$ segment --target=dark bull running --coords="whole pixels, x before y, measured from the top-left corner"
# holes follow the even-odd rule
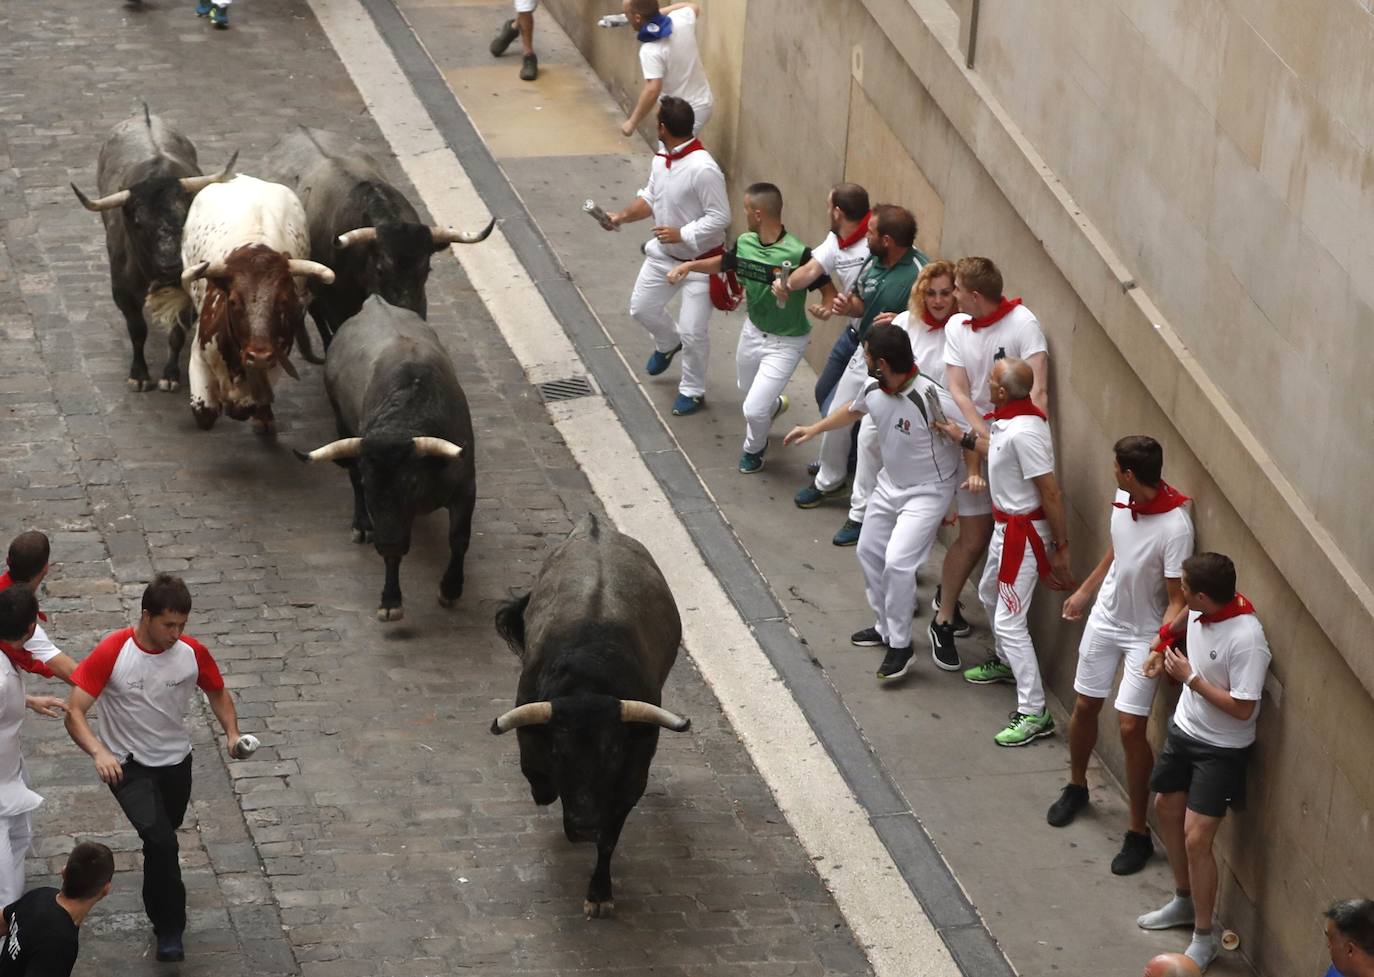
[[[607,917],[614,909],[610,863],[625,820],[645,790],[660,727],[683,733],[691,722],[660,707],[662,688],[674,663],[681,638],[681,621],[672,593],[650,554],[637,540],[603,527],[589,514],[547,558],[530,593],[507,604],[497,613],[496,628],[523,661],[515,708],[496,719],[490,730],[497,735],[517,728],[522,769],[536,804],[547,805],[562,797],[565,835],[572,841],[596,841],[598,856],[583,906],[588,917]]]
[[[133,350],[127,385],[136,392],[153,389],[144,353],[149,320],[167,331],[169,354],[157,387],[168,392],[180,385],[179,357],[193,313],[190,297],[180,288],[182,231],[192,199],[201,188],[230,178],[237,153],[219,174],[201,175],[193,143],[145,107],[142,115],[117,124],[102,143],[97,166],[98,197],[92,200],[73,184],[72,189],[85,209],[100,213],[105,226],[113,299],[124,317]]]
[[[448,607],[461,596],[476,493],[473,431],[468,405],[449,358],[434,331],[412,311],[395,308],[374,296],[338,336],[326,355],[325,384],[335,416],[340,439],[299,457],[310,462],[334,461],[347,468],[354,492],[353,540],[360,543],[371,539],[385,562],[385,582],[377,618],[393,622],[404,617],[398,569],[410,546],[414,518],[442,507],[448,509],[450,560],[439,586],[439,603]]]
[[[409,200],[383,177],[377,161],[339,134],[302,127],[279,140],[268,152],[263,169],[264,177],[292,188],[300,198],[308,218],[311,256],[336,271],[335,284],[317,290],[308,309],[326,347],[344,322],[358,313],[368,296],[379,295],[394,307],[409,309],[423,319],[427,317],[426,287],[432,255],[455,243],[475,243],[485,240],[494,226],[494,218],[481,232],[469,233],[423,224]]]

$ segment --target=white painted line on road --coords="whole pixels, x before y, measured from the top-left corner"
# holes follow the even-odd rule
[[[959,972],[942,939],[924,913],[856,799],[752,633],[708,567],[628,435],[604,399],[590,398],[549,405],[549,414],[619,529],[645,542],[663,570],[680,606],[693,608],[684,618],[684,644],[818,871],[879,977],[958,977]],[[310,0],[312,8],[427,208],[438,222],[469,228],[485,222],[486,210],[458,160],[446,149],[368,14],[353,0]],[[499,229],[484,244],[454,248],[461,264],[532,383],[585,371],[568,339]]]

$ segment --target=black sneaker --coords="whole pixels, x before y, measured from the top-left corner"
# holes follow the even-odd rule
[[[933,621],[928,629],[933,661],[941,670],[956,671],[961,668],[961,660],[954,640],[955,630],[953,624],[941,624]]]
[[[850,640],[851,644],[857,647],[875,647],[885,645],[885,640],[874,627],[869,627],[856,632],[851,636]]]
[[[909,645],[901,648],[890,648],[876,673],[879,680],[885,682],[898,680],[907,675],[915,661],[912,646]]]
[[[179,962],[185,959],[182,935],[180,933],[156,936],[156,960],[163,962]]]
[[[1050,807],[1047,814],[1047,821],[1050,826],[1063,827],[1071,823],[1079,811],[1089,804],[1089,789],[1085,786],[1076,785],[1071,783],[1064,787],[1059,798]]]
[[[962,606],[962,601],[958,601],[951,619],[955,637],[968,637],[971,633],[972,627],[963,617],[961,612]],[[932,609],[938,613],[941,605],[941,585],[938,585],[932,603]]]
[[[493,57],[501,57],[508,48],[520,35],[519,27],[515,20],[508,20],[503,23],[501,30],[491,43],[489,49]]]
[[[1136,873],[1143,869],[1154,853],[1153,843],[1150,834],[1128,831],[1125,836],[1121,850],[1111,863],[1111,870],[1114,875],[1122,876]]]

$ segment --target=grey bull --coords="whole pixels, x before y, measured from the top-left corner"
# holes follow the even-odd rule
[[[150,319],[168,334],[169,355],[157,385],[167,392],[178,388],[180,381],[179,356],[194,312],[190,298],[180,285],[182,231],[193,197],[204,187],[231,177],[237,152],[219,174],[201,175],[194,146],[190,140],[144,107],[143,115],[116,124],[101,145],[97,166],[98,197],[92,200],[73,184],[77,198],[88,210],[100,213],[105,227],[113,299],[124,317],[133,350],[127,385],[136,392],[153,388],[144,353]]]
[[[326,355],[325,380],[340,438],[309,453],[297,453],[304,461],[334,461],[347,468],[354,492],[353,538],[357,543],[371,539],[385,563],[385,581],[377,617],[384,622],[403,618],[403,601],[399,578],[400,562],[410,548],[413,519],[442,507],[448,509],[450,560],[439,586],[439,603],[448,607],[461,596],[476,496],[473,427],[466,398],[449,358],[434,331],[411,310],[394,308],[375,295],[339,334]]]
[[[283,137],[269,149],[263,165],[263,176],[294,189],[304,207],[308,218],[311,256],[336,271],[335,283],[316,290],[308,309],[326,346],[345,321],[358,313],[367,297],[378,294],[393,306],[409,309],[424,319],[427,315],[426,287],[432,255],[455,243],[479,243],[491,233],[494,219],[480,232],[468,233],[422,223],[416,210],[403,193],[386,180],[377,161],[340,134],[301,127]]]
[[[610,862],[627,816],[644,794],[661,727],[680,733],[690,728],[690,721],[661,708],[662,689],[675,661],[681,638],[681,621],[673,595],[653,558],[639,541],[603,526],[589,514],[546,559],[529,593],[508,603],[497,613],[496,628],[518,654],[522,663],[515,708],[493,721],[491,731],[497,735],[517,728],[522,769],[536,804],[547,805],[562,797],[564,832],[570,841],[595,841],[598,858],[584,899],[587,917],[608,917],[614,909]]]

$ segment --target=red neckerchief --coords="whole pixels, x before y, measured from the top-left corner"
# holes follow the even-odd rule
[[[863,217],[855,229],[850,235],[841,238],[837,235],[840,250],[845,250],[849,248],[866,236],[872,214],[870,210]]]
[[[655,156],[665,158],[665,167],[670,170],[673,162],[682,158],[696,151],[704,151],[704,147],[698,138],[693,138],[692,140],[684,144],[674,151],[663,153],[655,153]]]
[[[1112,502],[1113,508],[1130,510],[1134,522],[1141,515],[1152,515],[1166,513],[1187,503],[1190,499],[1175,489],[1166,482],[1160,481],[1155,497],[1150,501],[1143,504],[1138,504],[1132,500],[1126,503]]]
[[[981,329],[989,327],[997,323],[1016,307],[1022,304],[1022,298],[1009,300],[1003,297],[995,310],[987,315],[982,317],[969,319],[968,324],[975,332]]]
[[[1246,614],[1255,614],[1253,606],[1243,595],[1236,593],[1230,601],[1213,613],[1203,614],[1198,618],[1200,624],[1213,624]]]
[[[39,661],[20,644],[0,641],[0,649],[18,669],[49,678],[56,676],[47,665]],[[0,591],[7,590],[14,582],[9,572],[0,573]],[[46,616],[40,610],[39,619],[46,622]]]
[[[1010,400],[991,412],[984,415],[984,420],[1007,420],[1020,416],[1037,416],[1047,421],[1047,415],[1032,403],[1029,397]]]
[[[892,395],[896,395],[919,373],[919,369],[914,366],[913,368],[894,389],[889,389],[879,379],[880,390],[885,393]]]
[[[922,316],[922,321],[928,326],[931,331],[942,330],[949,319],[938,321],[933,318],[928,311],[923,309]]]

